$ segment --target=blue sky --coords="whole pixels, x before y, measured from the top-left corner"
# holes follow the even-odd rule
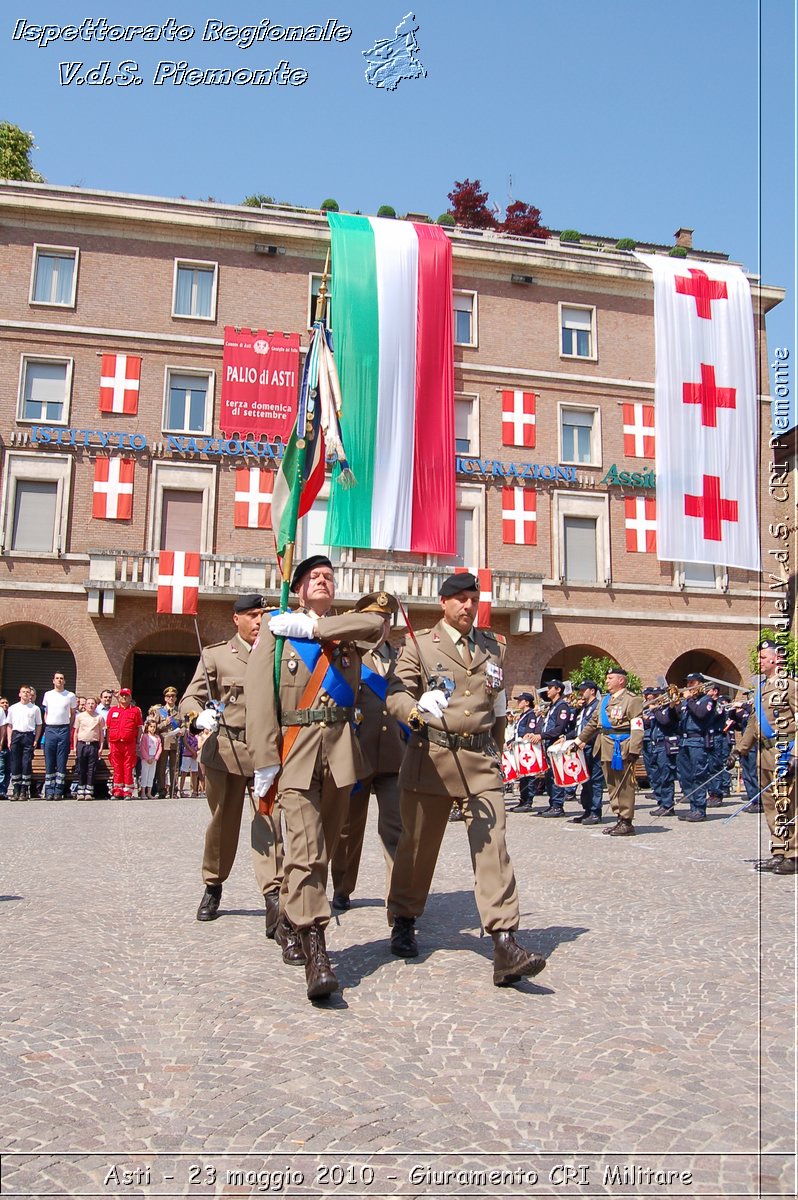
[[[264,6],[240,0],[92,5],[65,1],[9,5],[0,25],[0,116],[36,133],[35,164],[50,183],[235,203],[255,190],[310,207],[333,195],[344,209],[374,212],[383,203],[437,217],[455,180],[478,177],[499,206],[517,198],[537,205],[549,227],[669,243],[677,226],[693,227],[697,248],[720,250],[790,293],[768,322],[770,345],[787,347],[795,361],[795,41],[793,0],[501,0],[491,5],[469,0],[273,0]],[[163,24],[167,15],[196,32],[187,41],[121,42],[54,41],[47,47],[12,38],[16,23],[68,25],[104,15],[110,24]],[[418,17],[420,56],[428,75],[388,93],[365,83],[363,50],[392,31],[411,8]],[[157,63],[185,61],[191,68],[273,69],[283,59],[309,74],[306,84],[262,87],[153,85]],[[248,49],[201,37],[208,19],[236,26],[256,25],[264,18],[273,24],[310,25],[334,18],[354,31],[344,43],[261,42]],[[126,87],[59,84],[59,63],[80,61],[89,66],[135,60],[143,83]]]

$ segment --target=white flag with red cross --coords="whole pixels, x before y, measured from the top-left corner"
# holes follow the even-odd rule
[[[234,528],[272,529],[271,509],[275,473],[258,467],[238,466],[236,470],[234,504]]]
[[[515,389],[517,390],[502,390],[502,445],[533,448],[536,444],[536,393]]]
[[[132,518],[135,463],[133,459],[99,457],[95,462],[92,514],[93,518],[112,520],[128,520]]]
[[[645,553],[656,553],[656,499],[647,497],[638,496],[624,498],[625,510],[626,547],[628,552]]]
[[[164,614],[196,615],[198,610],[198,597],[200,581],[200,553],[184,551],[161,551],[159,557],[157,599],[157,612]]]
[[[477,613],[474,626],[485,629],[490,627],[492,606],[492,571],[488,569],[480,569],[473,571],[464,566],[455,568],[455,574],[471,573],[475,575],[478,583],[479,595]]]
[[[755,572],[760,570],[757,488],[758,409],[753,309],[748,281],[740,268],[729,264],[656,255],[636,255],[653,272],[656,363],[655,416],[657,496],[657,553],[660,560],[704,563],[736,567]]]
[[[502,542],[507,545],[537,545],[536,491],[519,487],[502,488]]]
[[[624,453],[628,457],[655,458],[655,406],[639,402],[634,403],[623,403],[623,416]]]
[[[103,354],[101,362],[101,371],[99,408],[101,412],[119,414],[136,415],[138,408],[142,357],[120,354]]]

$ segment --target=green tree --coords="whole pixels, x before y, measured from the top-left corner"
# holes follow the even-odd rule
[[[575,689],[584,679],[593,679],[598,685],[602,692],[606,691],[606,677],[609,670],[613,665],[619,665],[616,660],[608,656],[598,657],[587,655],[581,661],[578,667],[570,673],[568,678]],[[642,688],[641,678],[634,673],[630,671],[627,680],[628,691],[640,695]]]
[[[758,659],[758,646],[763,638],[769,638],[775,641],[778,646],[783,648],[785,655],[785,664],[788,674],[794,676],[798,675],[798,639],[790,633],[782,631],[777,631],[772,628],[762,628],[756,642],[749,650],[749,663],[752,673],[757,674],[759,670]]]
[[[32,167],[31,156],[34,147],[34,139],[33,134],[25,132],[17,126],[8,122],[0,122],[0,178],[39,183],[44,182],[43,177]]]
[[[262,193],[255,193],[245,197],[241,204],[244,206],[259,208],[265,205],[270,205],[276,203],[273,196]]]

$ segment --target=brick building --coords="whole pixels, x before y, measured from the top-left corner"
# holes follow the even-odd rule
[[[0,298],[0,539],[0,689],[14,695],[23,678],[44,687],[58,664],[81,693],[114,683],[132,686],[140,703],[150,703],[168,682],[181,686],[192,672],[198,651],[192,619],[156,615],[157,556],[160,549],[201,549],[200,629],[205,642],[227,636],[234,594],[262,590],[276,602],[279,588],[270,532],[235,526],[236,468],[274,468],[280,447],[220,436],[218,421],[224,326],[306,332],[329,241],[326,219],[319,212],[272,207],[263,210],[2,181],[0,187],[2,294]],[[741,571],[658,561],[652,547],[655,492],[653,444],[654,365],[653,290],[649,271],[611,239],[537,240],[454,229],[453,245],[458,557],[449,561],[346,549],[334,552],[342,603],[382,585],[400,595],[417,627],[437,614],[437,582],[456,565],[493,569],[493,627],[507,635],[509,684],[539,684],[543,676],[566,675],[586,653],[610,653],[647,679],[701,669],[735,683],[748,675],[747,654],[773,596],[762,596],[760,576]],[[132,514],[121,520],[92,516],[98,458],[132,461]],[[102,355],[141,358],[136,413],[99,412]],[[761,372],[761,428],[770,429],[765,316],[784,292],[752,281]],[[322,546],[326,503],[323,492],[303,530],[302,553]],[[676,240],[710,263],[728,256],[692,250],[690,230],[679,230]],[[766,530],[774,502],[763,488],[759,523]],[[760,448],[763,477],[768,463],[767,437]]]

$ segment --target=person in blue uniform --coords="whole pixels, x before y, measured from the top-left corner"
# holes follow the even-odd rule
[[[657,688],[648,703],[651,720],[650,739],[650,762],[649,777],[653,794],[657,804],[651,811],[653,817],[671,817],[675,815],[675,785],[677,774],[677,762],[680,746],[680,701],[671,699],[666,688]]]
[[[540,726],[540,732],[544,747],[547,753],[552,745],[568,736],[573,726],[574,716],[569,704],[564,699],[564,683],[560,680],[552,679],[545,684],[549,707]],[[566,800],[575,795],[575,789],[560,787],[555,781],[551,766],[546,773],[546,785],[549,798],[549,807],[540,811],[539,817],[564,817]]]
[[[590,774],[588,781],[582,784],[579,796],[582,807],[582,814],[571,819],[571,823],[591,826],[602,822],[602,804],[605,787],[604,774],[598,749],[599,732],[597,728],[593,740],[585,744],[584,749],[587,768]],[[599,704],[601,697],[597,682],[591,679],[585,679],[577,686],[583,701],[581,709],[576,713],[576,735],[580,734],[592,718]]]
[[[541,716],[534,710],[535,696],[527,691],[517,695],[519,714],[515,729],[515,739],[517,743],[526,740],[540,740],[540,734]],[[537,781],[540,776],[522,776],[519,781],[520,801],[514,812],[528,813],[533,810]]]
[[[715,703],[704,692],[705,679],[701,673],[693,672],[686,676],[681,721],[681,743],[679,755],[679,777],[683,792],[690,805],[689,812],[678,815],[680,821],[699,822],[706,819],[707,781],[711,774],[708,745],[712,736],[714,720]]]

